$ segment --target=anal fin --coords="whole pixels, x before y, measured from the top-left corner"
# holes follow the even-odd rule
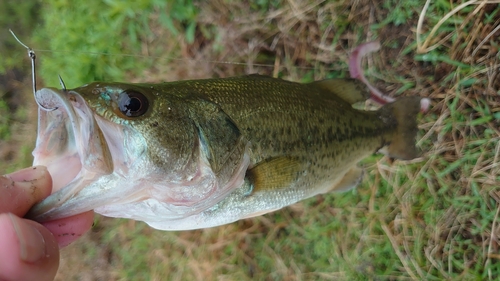
[[[350,190],[354,188],[361,183],[364,174],[364,170],[356,166],[353,166],[344,176],[330,191],[339,192],[344,192]]]

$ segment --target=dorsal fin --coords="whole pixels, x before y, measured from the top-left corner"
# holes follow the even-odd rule
[[[362,82],[358,80],[350,78],[336,78],[332,79],[329,79],[317,81],[310,83],[311,84],[319,87],[332,93],[338,97],[352,105],[358,102],[366,101],[370,96],[367,86]]]

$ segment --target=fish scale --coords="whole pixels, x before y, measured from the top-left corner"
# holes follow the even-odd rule
[[[354,103],[366,100],[369,94],[362,82],[351,79],[332,79],[303,84],[257,75],[228,78],[180,81],[157,84],[137,84],[96,82],[70,90],[43,89],[37,92],[41,106],[45,100],[60,101],[61,106],[57,113],[40,110],[42,120],[53,120],[42,126],[35,153],[35,164],[48,166],[50,172],[56,180],[59,166],[46,160],[43,155],[67,152],[75,157],[79,156],[81,169],[70,182],[55,182],[60,189],[32,209],[29,215],[40,221],[45,221],[77,214],[92,209],[104,215],[142,220],[156,228],[168,230],[181,230],[211,227],[266,213],[318,194],[333,191],[344,191],[354,187],[360,182],[363,172],[356,164],[362,159],[382,149],[391,158],[412,159],[418,155],[414,143],[417,130],[416,117],[420,109],[420,97],[402,98],[375,111],[358,110],[352,107]],[[75,149],[68,145],[49,152],[44,145],[44,138],[64,133],[63,125],[69,128],[68,143],[87,143],[90,149]],[[80,151],[108,151],[111,159],[88,162]],[[98,143],[72,138],[72,131],[84,131],[90,137],[100,132],[105,140]],[[82,120],[81,124],[98,124],[98,127],[72,127],[64,121],[70,116],[74,120]],[[92,116],[82,115],[76,106],[84,107]],[[98,163],[104,167],[89,167],[87,163]],[[105,155],[90,155],[97,160]],[[49,159],[66,159],[63,157],[53,157]]]

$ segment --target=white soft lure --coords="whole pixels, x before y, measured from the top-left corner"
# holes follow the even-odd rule
[[[349,71],[352,78],[358,79],[365,83],[370,90],[371,94],[371,99],[380,104],[384,104],[396,101],[395,99],[382,93],[381,91],[372,85],[364,75],[361,65],[362,58],[368,54],[379,50],[381,46],[378,41],[375,41],[362,44],[357,47],[351,52],[351,56],[349,60]],[[427,112],[430,106],[430,100],[424,97],[421,101],[421,112]]]

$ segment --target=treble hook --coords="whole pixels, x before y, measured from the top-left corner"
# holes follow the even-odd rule
[[[37,92],[36,85],[36,64],[35,66],[36,55],[33,49],[32,49],[20,41],[11,29],[9,29],[10,33],[12,34],[16,41],[28,50],[28,55],[31,60],[32,68],[32,73],[33,93],[36,102],[39,107],[47,111],[53,111],[58,109],[58,107],[50,108],[48,108],[39,103],[37,99],[36,98],[36,90]]]

